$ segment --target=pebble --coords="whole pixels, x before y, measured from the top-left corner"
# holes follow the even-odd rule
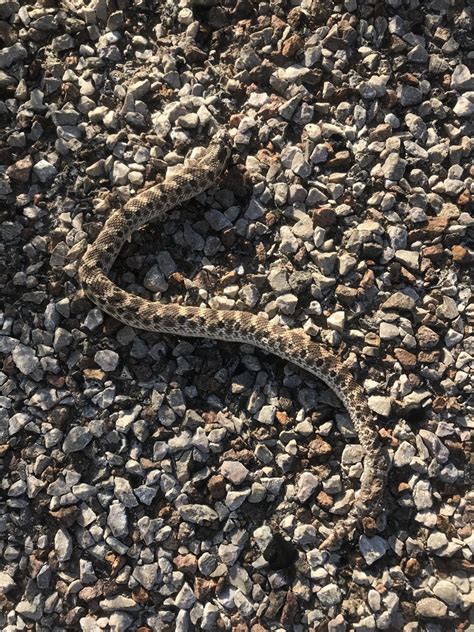
[[[400,103],[403,106],[413,106],[419,104],[422,100],[422,93],[420,89],[410,85],[405,84],[400,87],[398,94]]]
[[[61,527],[56,533],[54,539],[54,545],[56,556],[59,562],[64,562],[70,559],[73,549],[73,542],[71,537],[67,530]]]
[[[180,515],[184,520],[201,525],[206,526],[215,522],[218,518],[218,514],[211,508],[205,505],[193,504],[181,505],[178,510]]]
[[[26,59],[28,56],[27,50],[25,48],[22,44],[17,42],[18,43],[13,44],[10,46],[5,47],[0,50],[0,69],[4,69],[8,68],[17,62]]]
[[[385,555],[389,547],[387,542],[379,536],[375,536],[370,538],[364,535],[362,535],[359,540],[359,548],[366,562],[370,566]]]
[[[113,535],[117,538],[124,537],[128,535],[128,524],[127,515],[124,507],[121,503],[117,502],[113,502],[110,506],[107,519],[107,523]]]
[[[458,589],[455,584],[450,581],[446,580],[440,580],[434,585],[433,590],[434,595],[450,607],[455,607],[459,604],[460,600],[460,595]]]
[[[135,568],[133,573],[133,577],[147,590],[151,590],[153,587],[157,578],[158,572],[158,563],[156,562],[154,563],[144,564]]]
[[[308,500],[313,496],[315,491],[320,484],[320,479],[316,476],[310,472],[303,472],[300,477],[298,482],[298,486],[297,497],[300,503],[304,503]]]
[[[390,417],[392,403],[390,398],[381,396],[370,396],[368,399],[368,403],[370,408],[379,415],[386,417]]]
[[[384,177],[390,180],[394,180],[398,181],[403,177],[407,165],[407,161],[395,153],[391,153],[386,159],[383,166],[383,173]]]
[[[9,574],[5,572],[0,572],[0,591],[3,595],[4,594],[15,588],[16,588],[16,584],[12,577]]]
[[[221,466],[220,470],[223,476],[232,482],[232,483],[237,485],[241,483],[248,477],[249,471],[243,464],[237,461],[224,461]]]
[[[12,359],[16,366],[22,374],[29,375],[35,372],[40,367],[40,362],[32,349],[20,344],[12,350]]]
[[[393,462],[396,467],[403,467],[410,464],[413,458],[416,454],[416,448],[406,441],[403,441],[397,449],[394,455]]]
[[[85,428],[81,426],[76,426],[69,431],[65,438],[63,445],[63,450],[67,453],[82,451],[90,442],[92,440],[92,436],[89,431]]]
[[[346,319],[345,312],[341,311],[337,311],[332,314],[327,318],[327,325],[336,331],[341,332],[344,330],[345,322]]]
[[[474,76],[466,65],[462,64],[457,64],[452,73],[451,78],[451,87],[455,90],[459,92],[471,91],[474,90]]]
[[[196,601],[196,598],[189,584],[184,583],[181,589],[178,593],[174,601],[177,608],[188,610],[193,606]]]
[[[447,606],[443,602],[438,599],[431,597],[423,598],[416,602],[416,614],[421,617],[426,618],[431,618],[435,619],[444,618],[447,613]]]
[[[433,531],[428,538],[427,545],[428,549],[436,552],[441,550],[445,548],[448,544],[448,540],[445,534],[441,532]]]
[[[342,599],[342,594],[339,588],[336,584],[328,584],[317,592],[317,596],[322,605],[326,607],[336,606]]]
[[[119,360],[119,356],[116,352],[109,350],[102,350],[97,352],[94,356],[94,361],[99,365],[101,369],[107,372],[113,371],[117,368]]]
[[[55,166],[51,164],[46,160],[42,159],[33,166],[33,170],[40,182],[45,183],[53,179],[57,174],[57,170]]]

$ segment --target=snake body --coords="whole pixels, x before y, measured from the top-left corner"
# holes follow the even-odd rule
[[[387,473],[386,457],[381,445],[374,417],[367,403],[363,390],[337,356],[321,345],[313,342],[303,330],[293,331],[267,321],[264,316],[240,311],[229,311],[154,302],[123,291],[108,278],[108,274],[124,243],[140,227],[152,220],[164,217],[166,213],[181,203],[194,197],[214,184],[224,170],[230,154],[230,141],[225,132],[217,134],[209,146],[204,157],[194,166],[184,167],[181,172],[139,193],[108,218],[96,240],[84,255],[79,267],[79,278],[85,294],[104,311],[123,323],[144,330],[170,333],[178,336],[201,337],[249,344],[288,360],[311,373],[327,384],[345,405],[364,453],[364,464],[360,487],[352,507],[346,518],[338,522],[330,535],[321,545],[322,549],[335,549],[360,523],[363,518],[376,515],[381,509]]]

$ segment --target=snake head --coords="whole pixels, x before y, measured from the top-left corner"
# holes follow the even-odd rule
[[[206,154],[202,160],[202,164],[210,168],[213,173],[217,176],[218,178],[228,165],[232,151],[232,141],[230,136],[225,129],[220,129],[214,136],[209,146]]]

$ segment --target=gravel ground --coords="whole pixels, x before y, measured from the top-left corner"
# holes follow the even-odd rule
[[[473,305],[471,291],[474,97],[473,8],[463,0],[268,1],[45,0],[35,3],[0,0],[0,293],[0,452],[2,463],[0,622],[2,630],[167,631],[209,630],[266,631],[474,630],[468,611],[473,602],[474,536],[469,514],[468,445],[474,360]],[[341,354],[363,384],[392,459],[385,513],[334,554],[322,554],[317,545],[350,507],[361,471],[361,455],[347,415],[326,387],[292,365],[245,346],[176,338],[133,330],[104,315],[81,295],[77,280],[78,261],[108,215],[144,185],[175,171],[194,147],[205,147],[221,124],[229,126],[234,142],[234,164],[218,187],[172,213],[165,223],[140,230],[123,250],[113,272],[118,285],[146,297],[189,304],[260,312],[291,328],[300,327]]]

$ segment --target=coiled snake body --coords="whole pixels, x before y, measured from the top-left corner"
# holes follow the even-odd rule
[[[381,446],[373,414],[368,406],[362,389],[338,357],[310,339],[302,330],[292,331],[268,322],[264,316],[238,311],[227,311],[153,302],[119,289],[107,276],[125,241],[141,226],[164,215],[179,204],[194,197],[214,184],[226,166],[230,153],[230,140],[224,132],[218,134],[210,144],[205,156],[195,166],[184,168],[180,173],[139,193],[109,217],[99,235],[82,259],[79,270],[79,276],[85,294],[104,311],[126,324],[139,329],[175,334],[179,336],[202,337],[250,344],[288,360],[308,371],[323,381],[336,393],[347,409],[364,452],[364,465],[360,488],[348,516],[337,524],[329,537],[322,543],[321,548],[333,549],[360,523],[361,519],[380,512],[386,479],[387,463]]]

